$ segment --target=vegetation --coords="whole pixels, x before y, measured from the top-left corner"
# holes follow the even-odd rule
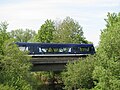
[[[38,29],[38,33],[35,37],[35,41],[45,43],[51,43],[53,39],[53,33],[55,30],[54,22],[50,20],[46,20],[45,22],[46,23],[42,25],[40,29],[39,31]]]
[[[6,30],[7,30],[7,26],[8,26],[7,22],[1,22],[0,27],[0,55],[3,54],[3,50],[2,45],[5,41],[6,40],[8,40],[10,38]]]
[[[105,29],[102,31],[101,35],[101,39],[99,47],[97,53],[98,58],[97,63],[95,67],[95,70],[93,72],[93,78],[98,80],[98,82],[95,82],[96,86],[95,86],[94,90],[98,89],[101,90],[119,90],[120,88],[120,38],[119,40],[120,36],[120,13],[118,14],[113,13],[113,14],[108,13],[108,19],[106,19],[107,24]]]
[[[80,90],[83,89],[102,90],[119,90],[120,88],[120,44],[119,46],[120,42],[120,13],[118,14],[113,13],[113,14],[108,13],[108,18],[104,20],[107,22],[106,28],[101,32],[101,34],[100,43],[95,56],[86,58],[85,60],[82,60],[76,63],[70,64],[67,65],[67,72],[66,70],[63,74],[63,79],[65,86],[66,89],[72,90],[72,88],[80,88]],[[94,84],[89,84],[92,82],[88,82],[89,80],[93,82],[92,83],[94,82]]]
[[[0,89],[3,90],[16,90],[14,88],[7,85],[0,84]]]
[[[20,29],[14,30],[8,33],[7,28],[8,24],[5,22],[1,22],[0,27],[0,89],[3,90],[31,90],[35,89],[36,85],[42,85],[43,83],[47,83],[47,81],[54,79],[54,73],[52,72],[43,72],[31,73],[30,71],[31,65],[29,61],[31,57],[27,57],[27,52],[23,52],[19,50],[17,46],[13,43],[17,41],[20,42],[27,42],[32,41],[36,42],[49,43],[89,43],[85,38],[83,34],[82,28],[79,24],[78,22],[67,16],[64,20],[57,23],[51,20],[46,20],[44,24],[39,29],[37,35],[34,31],[27,29],[26,30]],[[108,13],[106,21],[106,28],[101,31],[100,43],[97,49],[96,54],[97,55],[89,56],[86,58],[80,58],[80,60],[73,63],[68,63],[64,72],[62,72],[62,79],[64,83],[65,87],[65,89],[70,90],[74,89],[87,90],[91,89],[92,90],[119,90],[120,88],[120,35],[120,13],[116,14],[117,13],[111,13],[113,14]]]
[[[46,20],[44,24],[41,26],[40,30],[38,30],[38,32],[35,37],[35,41],[37,42],[48,43],[88,43],[88,42],[83,35],[82,27],[80,26],[78,22],[77,22],[71,18],[70,17],[66,17],[61,23],[56,23],[55,25],[55,22],[51,20]]]
[[[66,17],[64,20],[58,23],[57,23],[55,27],[56,27],[56,31],[54,33],[54,42],[59,43],[88,43],[87,39],[86,41],[84,36],[83,33],[82,28],[79,24],[78,22],[73,19],[69,17]]]
[[[67,68],[65,72],[62,73],[62,78],[65,85],[65,89],[70,90],[74,89],[74,90],[79,88],[82,89],[89,88],[89,89],[93,87],[94,86],[92,77],[92,73],[94,69],[94,63],[93,56],[90,56],[84,60],[83,59],[82,57],[80,60],[73,63],[71,63],[67,64]]]
[[[13,90],[31,90],[32,88],[31,84],[33,83],[29,82],[32,78],[29,70],[30,70],[31,63],[30,65],[29,61],[29,57],[25,56],[28,54],[25,52],[23,52],[19,50],[17,46],[13,43],[15,41],[12,39],[10,39],[10,37],[8,33],[6,32],[7,26],[8,24],[6,22],[2,22],[4,23],[1,23],[0,30],[0,87],[2,88],[6,88],[2,90],[7,90],[7,88],[11,88],[8,90],[12,89],[11,90],[15,89]]]
[[[36,34],[36,32],[32,30],[28,29],[22,30],[24,29],[18,29],[14,30],[11,30],[13,31],[9,32],[10,37],[15,39],[16,42],[26,42],[33,41],[33,39]]]

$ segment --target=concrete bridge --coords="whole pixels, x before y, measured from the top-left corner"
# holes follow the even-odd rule
[[[75,54],[77,55],[56,55],[52,54],[54,55],[33,55],[31,61],[32,65],[33,63],[32,70],[33,71],[60,71],[64,70],[67,63],[70,62],[78,61],[80,57],[81,58],[82,56],[82,58],[87,56],[88,55],[83,55],[77,54],[79,55]]]

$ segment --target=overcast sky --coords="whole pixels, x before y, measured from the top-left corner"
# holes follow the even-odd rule
[[[8,30],[8,31],[17,29],[21,28],[25,29],[26,28],[32,29],[37,31],[47,18],[48,19],[57,20],[61,20],[65,18],[67,16],[69,16],[75,20],[79,22],[79,23],[83,28],[84,35],[86,38],[88,40],[92,42],[96,45],[98,45],[99,40],[100,32],[104,27],[105,29],[105,23],[104,19],[105,19],[108,12],[112,12],[110,13],[116,12],[116,13],[120,12],[120,0],[0,0],[0,22],[2,21],[6,21],[9,23]]]

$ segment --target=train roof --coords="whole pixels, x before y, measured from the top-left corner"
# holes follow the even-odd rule
[[[22,46],[33,46],[34,44],[34,46],[47,47],[72,47],[76,46],[81,47],[93,47],[93,44],[76,44],[68,43],[70,44],[57,43],[42,43],[34,42],[36,43],[30,42],[16,42],[17,45]]]

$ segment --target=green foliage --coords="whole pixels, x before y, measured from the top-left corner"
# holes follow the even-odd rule
[[[113,14],[108,13],[108,19],[106,19],[107,22],[106,29],[103,30],[101,34],[101,38],[100,45],[98,48],[97,55],[97,59],[98,59],[96,64],[95,69],[93,73],[93,78],[98,80],[98,82],[95,82],[96,85],[94,89],[92,90],[119,90],[120,88],[120,13],[118,14],[113,13]]]
[[[3,50],[3,54],[1,55],[0,56],[0,68],[1,66],[0,75],[0,83],[10,86],[15,88],[15,90],[30,90],[32,88],[29,83],[27,79],[29,78],[30,80],[30,74],[29,70],[30,66],[31,65],[29,61],[29,57],[25,56],[26,55],[28,54],[24,52],[23,52],[18,49],[16,45],[12,44],[11,41],[7,41],[5,42],[4,42],[2,46]]]
[[[38,32],[39,33],[35,36],[35,40],[36,42],[49,43],[88,43],[88,42],[83,35],[82,27],[80,26],[78,22],[77,22],[71,18],[70,17],[66,17],[62,22],[56,23],[50,20],[46,20],[44,24],[43,24]]]
[[[77,22],[71,18],[70,17],[66,17],[64,20],[56,25],[56,31],[54,33],[54,42],[61,43],[88,43],[87,40],[86,41],[83,35],[82,27],[80,26],[78,22]]]
[[[1,22],[0,25],[0,54],[4,53],[3,52],[2,47],[3,42],[4,44],[4,41],[9,39],[9,36],[7,32],[7,26],[8,26],[7,22]]]
[[[7,85],[0,84],[0,90],[16,90],[14,88]]]
[[[27,42],[32,40],[36,34],[35,31],[28,29],[25,30],[21,29],[16,29],[18,30],[13,30],[10,32],[9,33],[10,37],[15,39],[16,42]]]
[[[115,72],[111,70],[113,69],[110,69],[109,66],[106,70],[103,66],[96,66],[94,71],[93,74],[93,78],[99,81],[97,82],[99,83],[95,82],[95,86],[96,85],[92,90],[119,90],[120,88],[120,79],[116,78],[117,75],[113,73]],[[113,64],[112,62],[111,64]],[[117,69],[116,67],[115,69]]]
[[[0,85],[1,83],[0,88],[2,90],[31,90],[32,88],[32,82],[31,84],[30,79],[32,79],[30,72],[29,73],[30,67],[31,65],[29,61],[30,59],[30,57],[26,57],[27,53],[25,52],[20,51],[16,45],[14,44],[14,40],[9,38],[11,37],[9,35],[7,32],[7,28],[8,24],[6,22],[2,22],[0,25]]]
[[[101,38],[100,44],[97,50],[96,56],[91,58],[86,58],[85,61],[80,61],[81,63],[68,64],[67,67],[67,72],[64,72],[63,75],[63,79],[65,86],[66,89],[79,88],[81,89],[86,88],[88,89],[89,82],[88,84],[87,80],[94,80],[94,84],[95,86],[91,89],[94,90],[119,90],[120,88],[120,13],[118,14],[113,13],[113,14],[108,13],[108,19],[105,19],[107,23],[106,27],[101,33]],[[84,62],[89,62],[87,63],[82,63]],[[91,63],[91,59],[93,60]],[[94,61],[94,65],[93,63]],[[90,86],[92,86],[91,84]]]
[[[41,71],[39,72],[35,72],[34,75],[37,79],[38,81],[39,79],[39,83],[42,84],[48,83],[50,79],[51,79],[55,76],[53,76],[53,72],[49,71],[50,72]]]
[[[117,13],[110,14],[112,13],[108,13],[107,17],[109,18],[105,19],[106,23],[107,23],[106,26],[107,28],[112,26],[116,23],[119,22],[120,18],[119,15],[115,14]],[[120,13],[119,12],[119,14],[120,14]]]
[[[51,43],[53,39],[53,32],[55,31],[54,22],[50,20],[46,20],[44,24],[43,24],[38,32],[38,33],[35,38],[35,41],[45,43]]]
[[[104,52],[104,54],[107,56],[105,57],[111,58],[112,57],[116,58],[120,58],[119,54],[120,56],[120,50],[119,52],[120,44],[119,46],[120,38],[119,40],[120,36],[120,15],[119,13],[117,17],[117,14],[114,13],[109,15],[108,13],[108,19],[105,20],[109,21],[106,26],[108,27],[102,31],[101,35],[101,39],[99,49],[99,53]],[[117,18],[117,20],[115,23],[114,19],[114,17],[116,21]],[[116,19],[115,17],[116,16]]]
[[[62,77],[63,81],[65,85],[65,89],[70,90],[74,89],[72,88],[77,89],[77,88],[84,89],[82,88],[86,89],[84,88],[88,89],[93,87],[94,86],[93,84],[92,73],[94,69],[94,61],[92,56],[88,57],[84,60],[83,58],[79,59],[81,60],[73,63],[71,63],[67,64],[67,71],[63,72]]]

